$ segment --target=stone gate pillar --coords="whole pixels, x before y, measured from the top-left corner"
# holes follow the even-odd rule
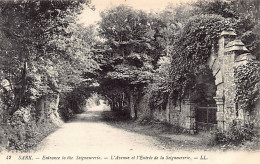
[[[185,110],[186,116],[186,129],[192,134],[196,133],[196,121],[195,116],[196,112],[197,104],[194,100],[190,99],[184,99],[184,106],[182,110]]]
[[[243,119],[241,113],[239,113],[235,100],[236,92],[236,86],[234,80],[234,70],[236,63],[236,58],[242,54],[247,53],[248,51],[243,43],[239,40],[235,40],[236,35],[234,30],[230,29],[222,32],[218,44],[218,50],[217,55],[212,54],[214,60],[211,59],[211,67],[213,71],[213,75],[215,76],[215,83],[217,87],[216,95],[215,99],[217,107],[217,126],[219,131],[226,131],[232,124],[235,120],[237,122],[238,119]]]
[[[245,115],[242,111],[237,109],[237,105],[235,101],[236,93],[236,86],[234,76],[234,68],[239,64],[245,64],[248,60],[252,60],[254,57],[248,53],[248,51],[244,44],[240,40],[236,40],[236,35],[233,29],[229,29],[222,32],[219,39],[218,44],[217,51],[215,51],[216,47],[217,46],[213,47],[210,58],[209,57],[208,66],[212,69],[215,80],[215,84],[217,88],[216,95],[214,98],[217,106],[217,124],[218,130],[222,132],[227,130],[234,122],[243,124]]]
[[[224,92],[225,100],[224,104],[225,116],[224,130],[227,130],[234,122],[236,123],[240,123],[243,118],[243,114],[239,113],[235,100],[236,94],[236,86],[234,76],[234,70],[236,63],[236,58],[242,54],[248,52],[247,48],[245,46],[241,41],[242,40],[236,40],[229,42],[225,47],[225,51],[224,53],[222,69],[224,74]]]
[[[236,35],[234,30],[230,29],[222,32],[218,44],[218,49],[217,53],[212,53],[208,64],[213,71],[213,75],[215,76],[215,83],[217,87],[216,95],[215,99],[217,107],[217,124],[218,130],[222,132],[228,130],[229,127],[234,123],[238,124],[243,125],[246,116],[244,112],[238,109],[238,107],[235,101],[236,93],[236,86],[234,76],[234,68],[242,64],[246,64],[249,60],[253,60],[256,58],[247,52],[249,52],[245,46],[241,41],[235,39]]]
[[[232,74],[234,70],[230,67],[233,67],[234,59],[233,60],[229,57],[231,56],[226,56],[225,52],[225,48],[227,44],[235,39],[236,35],[233,29],[229,29],[227,30],[222,32],[219,39],[218,44],[217,52],[212,51],[214,52],[211,54],[211,59],[210,59],[208,64],[212,70],[213,71],[213,75],[215,78],[215,84],[217,88],[216,95],[216,97],[214,97],[217,107],[217,115],[216,113],[217,119],[217,126],[218,130],[223,132],[226,128],[225,123],[226,123],[226,119],[225,117],[227,112],[225,106],[226,98],[227,98],[225,94],[226,94],[225,89],[229,88],[230,85],[225,82],[229,80],[234,81],[233,79],[228,79],[228,74]]]

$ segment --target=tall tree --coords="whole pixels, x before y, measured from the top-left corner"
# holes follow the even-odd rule
[[[133,118],[136,117],[136,111],[134,111],[134,105],[137,98],[141,90],[139,87],[141,87],[149,82],[153,68],[152,61],[156,60],[154,55],[158,55],[158,53],[155,53],[155,29],[152,29],[151,19],[145,12],[136,10],[126,6],[120,6],[104,11],[101,15],[102,19],[99,24],[100,26],[99,30],[100,36],[105,39],[105,43],[109,48],[107,52],[103,53],[104,59],[112,65],[112,68],[108,69],[104,74],[104,78],[101,83],[105,90],[106,89],[113,90],[121,86],[121,95],[118,91],[119,95],[110,95],[113,97],[124,97],[125,94],[128,99],[128,105],[131,117]],[[116,85],[109,85],[111,84],[118,84]]]

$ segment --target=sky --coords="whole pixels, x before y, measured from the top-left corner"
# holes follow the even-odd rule
[[[135,9],[140,9],[148,12],[151,11],[159,11],[164,9],[169,3],[176,4],[183,2],[188,2],[193,1],[195,0],[92,0],[92,5],[96,6],[95,7],[95,11],[93,11],[87,7],[85,6],[83,11],[81,15],[79,17],[79,21],[77,22],[84,24],[84,25],[88,25],[93,24],[101,19],[99,13],[105,9],[120,5],[120,4],[124,4],[132,7]]]

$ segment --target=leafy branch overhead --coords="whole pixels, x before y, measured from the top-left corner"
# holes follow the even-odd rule
[[[82,4],[87,3],[83,0],[73,1],[54,0],[44,1],[35,1],[37,0],[27,1],[19,0],[17,1],[1,1],[0,4],[1,9],[0,14],[1,24],[0,22],[1,45],[1,69],[7,76],[6,78],[11,82],[15,98],[15,101],[21,101],[12,110],[17,110],[20,105],[25,105],[31,101],[35,101],[51,91],[59,92],[61,88],[65,91],[72,88],[83,80],[82,76],[83,72],[93,71],[99,68],[93,59],[90,51],[91,46],[84,36],[79,36],[85,34],[89,31],[93,31],[93,28],[84,28],[79,26],[73,25],[76,21],[76,17],[83,9]]]

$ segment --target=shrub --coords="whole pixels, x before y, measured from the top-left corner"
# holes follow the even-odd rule
[[[30,114],[31,107],[26,107],[28,108],[22,108],[13,114],[13,115],[8,121],[7,127],[6,130],[8,142],[8,149],[21,151],[23,152],[36,145],[36,143],[35,139],[39,132],[35,122],[32,118]]]
[[[242,127],[235,124],[234,124],[225,132],[221,132],[217,131],[213,132],[213,137],[211,140],[210,146],[211,145],[220,145],[222,150],[231,149],[235,149],[238,147],[246,147],[243,145],[247,145],[250,143],[255,143],[252,145],[258,145],[258,140],[259,136],[258,131],[254,128],[253,124],[247,124],[244,126],[242,126]],[[252,148],[252,146],[251,145],[248,149]]]
[[[32,115],[34,108],[30,106],[29,106],[22,108],[14,113],[12,117],[8,119],[7,126],[5,126],[5,131],[6,137],[8,141],[7,149],[12,150],[10,151],[26,152],[30,150],[36,146],[42,139],[53,131],[58,127],[52,123],[44,122],[46,123],[41,123],[40,126],[37,125],[36,120]]]

